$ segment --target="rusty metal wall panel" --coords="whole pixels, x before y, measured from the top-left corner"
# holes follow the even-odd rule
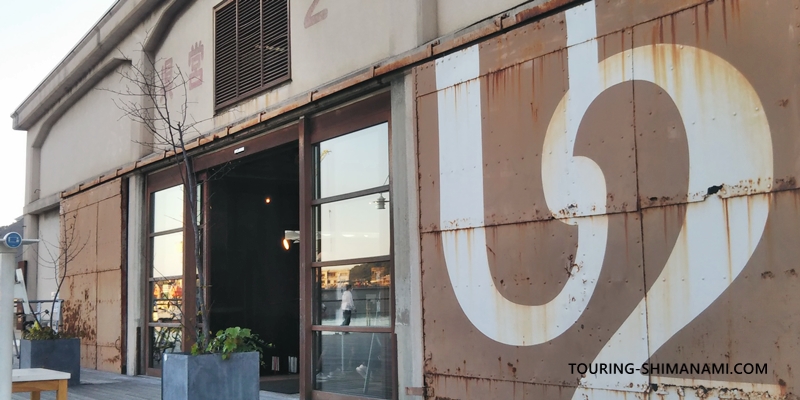
[[[590,272],[588,266],[576,264],[574,255],[577,251],[577,229],[560,221],[539,221],[526,224],[505,225],[489,231],[485,236],[503,240],[502,247],[484,247],[489,256],[490,279],[487,286],[498,295],[488,295],[461,281],[454,282],[453,261],[446,260],[444,238],[454,232],[435,232],[422,235],[423,283],[427,372],[476,378],[495,379],[576,387],[577,381],[565,363],[562,368],[555,367],[564,362],[590,362],[614,333],[607,327],[621,324],[641,299],[641,283],[643,279],[639,217],[634,213],[619,213],[608,217],[609,239],[604,263]],[[538,332],[526,332],[531,326],[540,328],[542,332],[563,332],[541,345],[501,344],[502,335],[528,333],[532,344],[542,340]],[[536,308],[549,315],[568,314],[558,306],[575,307],[576,321],[560,325],[559,318],[531,320]],[[527,317],[507,315],[514,308],[527,309]],[[643,325],[638,345],[646,352],[646,339]],[[560,293],[570,293],[569,298],[559,301]],[[474,230],[464,230],[463,235],[478,235]],[[536,243],[545,233],[552,238]],[[578,283],[571,288],[565,288],[568,282]],[[513,307],[503,301],[519,305]]]
[[[81,366],[87,368],[96,368],[96,352],[97,322],[96,311],[97,303],[96,274],[90,273],[88,274],[68,275],[64,281],[61,296],[64,300],[62,313],[65,330],[71,334],[81,338]]]
[[[82,347],[81,359],[83,367],[121,373],[122,359],[121,349],[122,325],[122,272],[121,267],[123,226],[121,186],[119,179],[63,200],[61,205],[62,219],[62,229],[74,224],[73,254],[66,270],[67,274],[61,296],[64,300],[64,317],[65,329],[81,337]]]
[[[81,347],[81,368],[97,369],[97,344],[87,344],[82,342]]]
[[[121,301],[120,285],[121,281],[121,271],[119,270],[105,271],[97,274],[97,317],[99,321],[102,321],[102,325],[98,327],[97,344],[105,346],[119,346],[119,342],[121,333],[120,305]]]
[[[709,0],[676,0],[660,1],[642,0],[644,1],[596,0],[597,24],[597,35],[602,36],[614,32],[667,15],[698,5],[709,2]],[[733,6],[738,6],[739,0],[727,0],[725,1]]]
[[[62,233],[72,236],[68,241],[70,257],[66,269],[67,275],[79,275],[83,274],[96,273],[97,263],[97,204],[93,203],[69,213],[65,214],[62,220]]]
[[[663,1],[593,0],[415,68],[426,382],[433,399],[544,398],[791,398],[800,388],[792,370],[800,357],[800,318],[793,308],[800,300],[796,238],[800,236],[800,191],[798,187],[800,136],[800,99],[800,0],[758,2],[730,0],[669,0]],[[639,373],[580,374],[570,370],[569,363],[731,363],[768,364],[768,373],[758,375]]]
[[[97,272],[113,270],[119,271],[121,267],[122,230],[123,226],[121,197],[118,195],[102,201],[98,203],[97,230],[98,234],[97,241]]]
[[[537,58],[549,53],[563,49],[566,40],[565,15],[561,13],[544,18],[523,26],[509,33],[480,43],[480,52],[484,55],[480,60],[480,70],[482,75],[502,70],[516,64]]]

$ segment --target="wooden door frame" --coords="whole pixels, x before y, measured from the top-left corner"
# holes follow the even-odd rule
[[[388,190],[392,199],[391,158],[391,104],[389,91],[382,91],[367,98],[330,111],[300,117],[298,122],[255,137],[233,143],[229,146],[209,153],[196,156],[195,161],[196,170],[202,171],[295,141],[299,143],[300,235],[300,347],[299,367],[300,379],[300,398],[305,399],[367,399],[356,396],[349,396],[313,390],[313,351],[312,346],[315,333],[321,328],[312,329],[313,315],[313,270],[319,267],[313,258],[311,237],[312,225],[311,218],[314,188],[314,167],[312,157],[314,146],[323,141],[348,134],[377,124],[388,123],[389,169],[390,176]],[[151,251],[150,236],[152,212],[151,207],[152,193],[182,183],[177,165],[147,176],[146,189],[146,269],[144,295],[144,321],[145,331],[142,337],[145,351],[144,360],[145,370],[148,375],[160,376],[161,370],[149,368],[150,341],[149,330],[150,325],[149,282],[151,271]],[[193,252],[185,245],[184,258],[184,307],[188,307],[187,301],[194,298],[195,286]],[[398,398],[397,373],[397,358],[395,340],[395,322],[392,316],[390,328],[377,329],[391,335],[392,388],[393,398]],[[395,292],[393,215],[390,213],[390,264],[392,271],[390,294],[391,316],[395,309]],[[208,182],[202,179],[204,223],[208,223]],[[205,268],[208,277],[209,266],[208,251],[205,252]],[[183,330],[183,346],[187,346],[186,324]],[[348,330],[375,330],[375,328],[349,328]],[[209,240],[204,240],[204,249],[208,250]],[[187,243],[187,230],[184,228],[184,243]],[[209,234],[206,228],[203,235],[207,239]],[[183,221],[190,220],[186,214]]]
[[[389,263],[392,270],[390,288],[390,308],[391,322],[389,328],[361,327],[325,327],[313,325],[314,277],[314,269],[330,263],[315,261],[313,253],[312,240],[314,236],[312,222],[312,208],[319,202],[314,199],[314,183],[315,175],[313,159],[313,150],[320,142],[348,134],[383,123],[388,123],[388,150],[389,176],[388,189],[390,198],[392,198],[391,163],[391,100],[389,91],[382,91],[364,99],[331,111],[301,118],[297,130],[300,146],[300,278],[301,331],[300,368],[300,399],[365,400],[369,398],[314,390],[313,344],[316,333],[325,330],[337,330],[353,332],[376,332],[387,333],[390,337],[392,388],[393,400],[398,397],[397,373],[396,369],[397,359],[395,340],[395,284],[393,238],[393,217],[390,211],[390,234]],[[342,263],[348,260],[338,260],[332,264]]]
[[[253,155],[296,140],[296,124],[292,124],[233,144],[227,147],[205,154],[195,156],[194,162],[201,191],[204,224],[208,224],[209,191],[208,187],[207,170],[217,166]],[[153,324],[150,320],[152,312],[150,301],[150,279],[152,272],[152,247],[151,243],[152,227],[152,194],[184,183],[181,177],[182,165],[174,165],[147,175],[145,189],[145,205],[146,213],[144,222],[146,226],[145,233],[146,246],[145,259],[146,268],[144,281],[143,298],[145,305],[143,311],[144,331],[140,348],[144,349],[143,370],[146,375],[161,377],[161,369],[152,368],[150,364],[151,343],[149,330]],[[196,306],[196,263],[194,257],[194,241],[190,240],[191,234],[186,223],[191,220],[189,209],[184,202],[184,223],[183,234],[184,242],[183,295],[182,302],[184,311],[180,325],[182,332],[182,351],[187,351],[193,343],[192,335],[187,333],[194,329],[195,320],[194,313],[189,314],[184,310],[194,310]],[[209,247],[209,231],[203,228],[204,265],[207,281],[210,276],[208,251]],[[237,152],[241,147],[245,150]]]

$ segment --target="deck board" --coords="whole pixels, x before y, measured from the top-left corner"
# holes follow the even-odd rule
[[[68,395],[70,400],[157,400],[161,398],[161,379],[152,377],[138,376],[134,377],[87,369],[81,369],[81,385],[69,388]],[[299,395],[290,395],[261,391],[259,400],[277,400],[298,399]],[[27,393],[17,393],[12,396],[12,400],[28,400],[31,396]],[[41,400],[55,400],[55,392],[42,392]]]

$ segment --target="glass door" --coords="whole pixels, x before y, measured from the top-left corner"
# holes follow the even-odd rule
[[[154,370],[160,370],[163,353],[181,351],[183,339],[182,324],[183,319],[184,277],[184,232],[183,228],[184,200],[183,185],[178,185],[150,193],[150,217],[148,233],[149,247],[147,290],[147,345],[146,364],[149,374]]]
[[[312,146],[313,184],[311,204],[312,246],[312,294],[313,390],[349,396],[390,399],[393,393],[394,356],[393,347],[392,257],[389,155],[389,123],[383,122],[317,143]]]
[[[160,376],[163,357],[164,353],[184,351],[192,343],[193,331],[197,317],[195,312],[196,274],[196,264],[194,258],[194,243],[190,229],[184,229],[191,226],[190,207],[186,206],[186,195],[177,167],[148,176],[147,205],[148,214],[147,237],[147,253],[144,318],[146,322],[143,341],[145,373],[149,375]],[[202,210],[202,181],[197,187],[197,201],[196,210]],[[204,234],[202,212],[198,211],[198,221],[201,239]]]

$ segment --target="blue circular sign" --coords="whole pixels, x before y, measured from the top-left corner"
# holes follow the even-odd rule
[[[16,248],[20,246],[22,241],[22,239],[21,235],[15,232],[11,232],[6,235],[4,239],[6,246],[7,246],[11,248]]]

